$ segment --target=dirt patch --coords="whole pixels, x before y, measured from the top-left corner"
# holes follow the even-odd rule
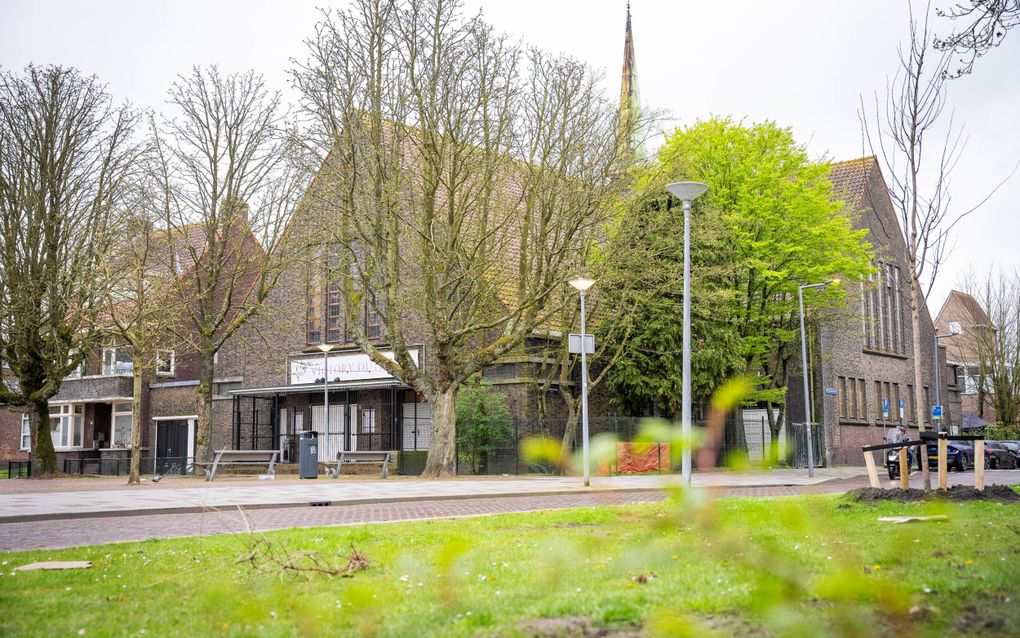
[[[567,616],[569,617],[531,619],[521,623],[519,627],[523,635],[532,638],[637,638],[641,635],[640,628],[632,626],[625,626],[609,627],[598,625],[591,619],[583,616]]]
[[[892,501],[899,502],[914,502],[936,500],[945,500],[955,502],[980,501],[1011,502],[1020,502],[1020,496],[1008,486],[1000,485],[987,486],[983,492],[973,487],[958,485],[945,490],[933,490],[929,492],[919,489],[900,489],[860,488],[847,492],[846,496],[852,500],[858,502]]]

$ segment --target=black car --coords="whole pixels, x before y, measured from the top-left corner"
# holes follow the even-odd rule
[[[1015,462],[1020,463],[1020,441],[1000,441],[1004,446],[1011,451],[1014,457]]]
[[[1000,441],[994,441],[990,440],[985,442],[985,451],[986,457],[985,461],[987,469],[1015,469],[1020,465],[1017,458],[1012,451]]]
[[[974,452],[973,448],[964,442],[960,441],[947,441],[947,467],[961,471],[965,471],[972,466]],[[927,450],[930,468],[938,468],[938,447],[937,443],[928,443]],[[988,453],[986,450],[986,458]]]

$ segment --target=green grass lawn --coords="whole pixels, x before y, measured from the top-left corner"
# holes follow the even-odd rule
[[[888,636],[1013,635],[1020,633],[1020,504],[852,504],[840,498],[819,496],[781,499],[730,499],[706,503],[676,502],[426,522],[269,532],[262,547],[298,564],[345,565],[352,546],[368,559],[368,567],[344,577],[315,572],[284,570],[260,557],[248,563],[254,538],[244,535],[147,541],[62,550],[0,553],[0,635],[7,636],[162,636],[251,635],[486,636],[705,635]],[[11,573],[15,566],[38,560],[92,560],[91,570]],[[875,521],[881,515],[948,513],[949,522],[895,525]]]

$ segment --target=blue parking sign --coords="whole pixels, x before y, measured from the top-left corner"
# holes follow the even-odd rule
[[[889,400],[887,397],[882,399],[882,411],[884,419],[888,419],[889,415]]]
[[[932,408],[932,419],[941,419],[943,416],[943,406],[939,405],[933,405]]]

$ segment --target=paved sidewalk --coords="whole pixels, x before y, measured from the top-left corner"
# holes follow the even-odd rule
[[[250,528],[259,531],[321,526],[346,526],[428,519],[482,516],[496,514],[659,501],[667,496],[663,489],[607,489],[603,487],[586,491],[579,488],[566,493],[542,493],[520,496],[502,495],[460,498],[400,499],[383,502],[355,502],[324,507],[295,506],[247,508],[244,515],[235,507],[165,514],[128,511],[125,515],[109,514],[98,517],[0,523],[0,550],[46,549],[148,539],[244,533]],[[846,478],[818,476],[815,482],[800,481],[796,484],[762,484],[747,486],[725,486],[730,482],[746,482],[756,477],[746,474],[719,476],[695,475],[699,483],[714,482],[713,494],[718,497],[778,497],[808,494],[837,493],[869,485],[865,475],[857,473]],[[988,484],[1020,484],[1020,471],[988,472]],[[949,484],[973,484],[973,472],[949,474]],[[883,487],[896,487],[899,483],[882,479]],[[921,476],[914,474],[911,482],[919,487]],[[80,496],[89,498],[94,494],[85,490]],[[48,494],[40,493],[39,498],[48,498]],[[633,483],[615,480],[610,483]],[[220,542],[236,542],[227,538]],[[466,481],[452,480],[454,484]]]
[[[242,506],[246,509],[297,507],[318,504],[340,505],[490,497],[507,497],[546,494],[567,494],[586,491],[658,491],[679,485],[679,475],[643,475],[639,476],[593,477],[590,488],[585,488],[579,477],[523,477],[465,480],[372,481],[336,479],[320,479],[312,481],[258,481],[218,486],[166,488],[153,483],[115,490],[51,492],[45,489],[45,481],[24,481],[40,484],[40,491],[0,494],[0,523],[94,517],[197,512]],[[832,480],[853,478],[863,475],[863,468],[817,469],[815,478],[809,478],[805,470],[778,470],[754,472],[697,472],[692,480],[695,487],[786,486],[810,486]]]

